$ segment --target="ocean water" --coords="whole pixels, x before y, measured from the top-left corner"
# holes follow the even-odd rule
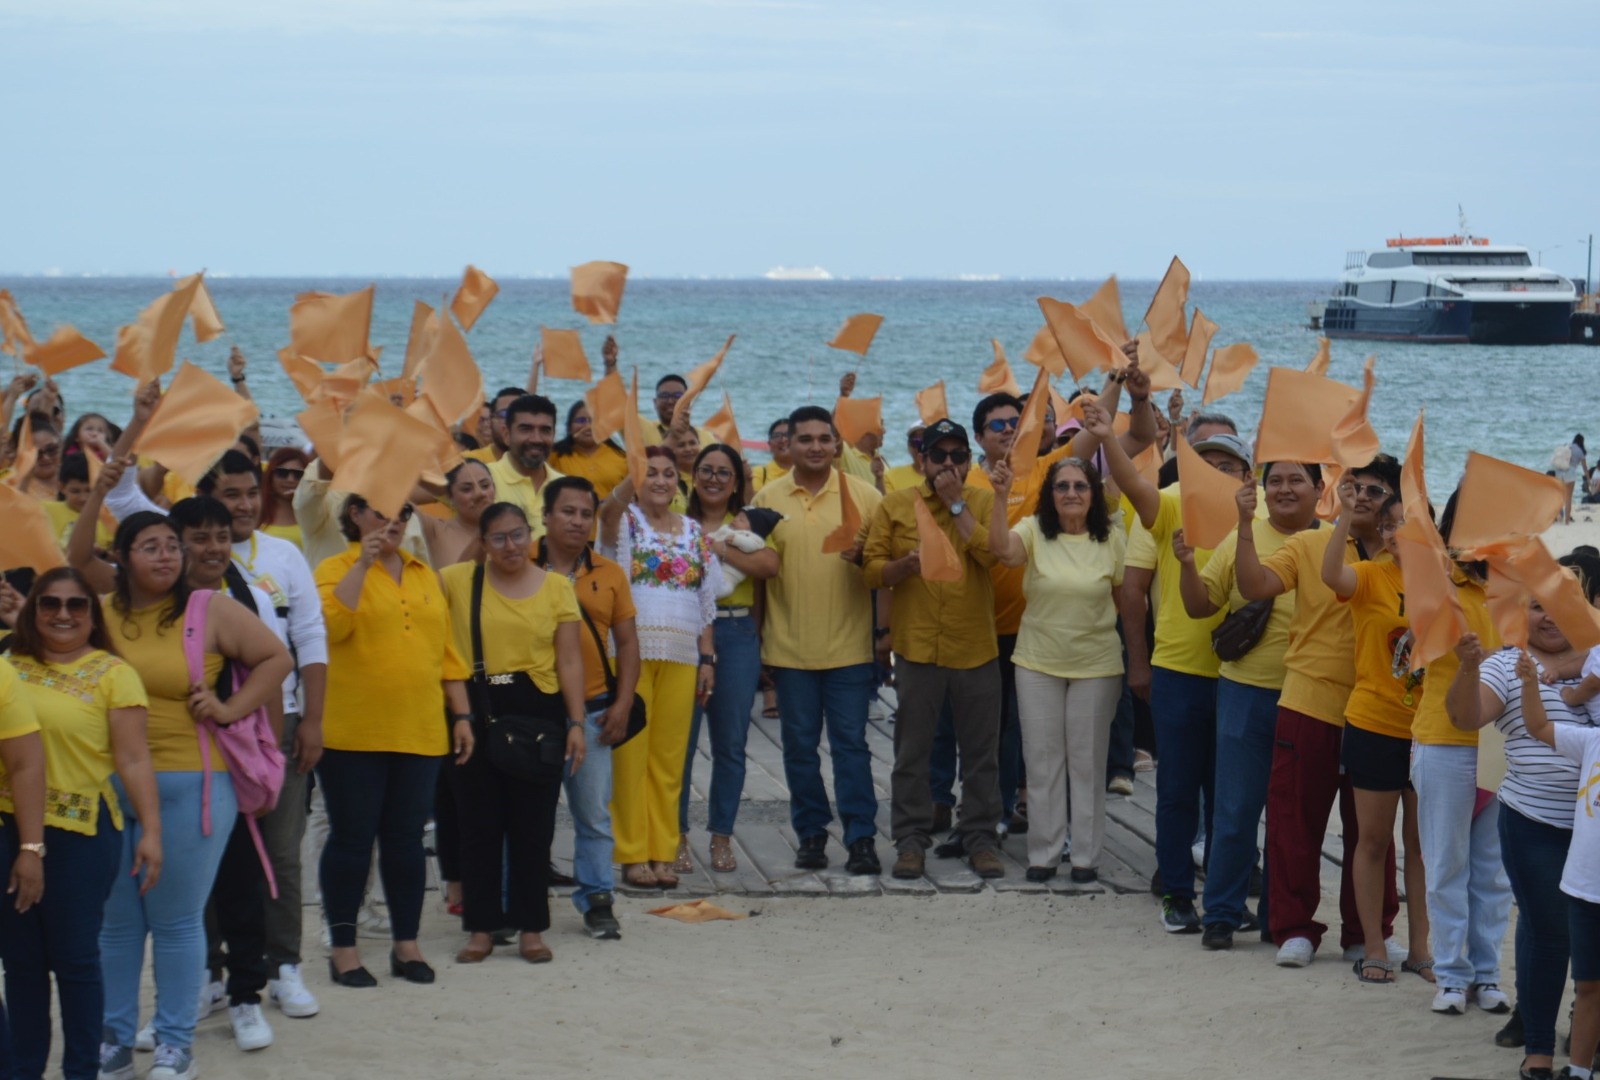
[[[662,373],[683,371],[711,357],[730,333],[738,337],[718,377],[695,413],[708,417],[728,390],[744,439],[763,439],[768,422],[807,402],[832,405],[841,374],[858,371],[857,396],[883,395],[890,457],[901,449],[897,434],[916,422],[913,393],[943,378],[954,418],[969,424],[979,374],[992,358],[990,338],[1001,341],[1024,388],[1036,371],[1020,357],[1042,322],[1035,300],[1040,295],[1081,302],[1100,284],[1094,281],[701,281],[640,279],[629,282],[616,332],[624,377],[637,364],[643,394]],[[1501,347],[1334,341],[1330,376],[1357,386],[1365,355],[1378,355],[1371,417],[1387,451],[1400,455],[1419,408],[1428,412],[1428,478],[1434,500],[1441,503],[1458,478],[1469,448],[1543,471],[1553,450],[1577,432],[1596,435],[1594,375],[1600,348],[1585,346]],[[1248,340],[1263,358],[1243,389],[1212,406],[1232,415],[1248,435],[1258,422],[1269,364],[1303,368],[1316,350],[1317,334],[1306,330],[1306,303],[1329,294],[1330,282],[1195,282],[1189,300],[1220,325],[1214,346]],[[223,377],[228,347],[236,342],[251,360],[251,387],[265,415],[291,416],[301,405],[274,355],[288,340],[287,311],[297,293],[314,289],[339,293],[366,286],[365,280],[223,278],[208,282],[229,333],[202,346],[186,333],[178,354]],[[467,337],[488,389],[523,384],[540,325],[579,329],[596,372],[607,327],[593,327],[571,310],[566,280],[503,280],[500,293]],[[0,278],[13,293],[38,338],[67,321],[111,352],[119,327],[171,285],[163,279],[78,278]],[[456,279],[379,279],[371,341],[385,346],[383,373],[399,373],[413,301],[446,302]],[[119,420],[128,414],[133,386],[101,362],[61,376],[69,415],[93,409]],[[865,360],[825,346],[847,314],[881,313],[884,323]],[[1124,319],[1135,329],[1157,282],[1123,282]],[[575,382],[547,380],[540,387],[564,409],[584,388]]]

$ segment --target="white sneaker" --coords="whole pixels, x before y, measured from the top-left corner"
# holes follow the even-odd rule
[[[1311,964],[1314,958],[1315,950],[1311,940],[1303,937],[1292,937],[1278,949],[1275,961],[1277,966],[1291,968],[1302,968]]]
[[[1466,995],[1464,991],[1458,988],[1448,987],[1440,987],[1434,996],[1431,1007],[1433,1012],[1448,1015],[1463,1015],[1466,1010]]]
[[[1409,954],[1409,948],[1390,936],[1385,942],[1387,957],[1391,963],[1397,963],[1405,960]],[[1342,951],[1342,959],[1352,962],[1366,957],[1364,944],[1353,944]]]
[[[1191,851],[1192,861],[1196,870],[1204,870],[1205,850],[1206,838],[1202,834],[1191,846]]]
[[[363,938],[387,940],[392,937],[392,924],[386,910],[381,910],[374,904],[370,903],[362,908],[357,918],[357,936]]]
[[[262,1049],[271,1045],[273,1041],[273,1032],[259,1004],[247,1003],[229,1007],[229,1015],[236,1044],[243,1051],[252,1051]]]
[[[1497,984],[1489,983],[1472,984],[1469,990],[1470,996],[1481,1010],[1492,1013],[1501,1014],[1511,1011],[1510,1000]]]
[[[152,1019],[137,1031],[134,1049],[143,1052],[152,1052],[155,1048],[154,1020]]]
[[[200,989],[198,1001],[197,1022],[206,1018],[226,1001],[226,992],[224,983],[220,981],[203,981]]]
[[[155,1053],[155,1065],[147,1075],[147,1080],[196,1080],[199,1074],[191,1049],[162,1044],[157,1047]]]
[[[298,964],[284,964],[279,967],[277,979],[268,980],[268,998],[287,1016],[294,1018],[305,1018],[317,1015],[320,1007],[316,998],[304,985]]]

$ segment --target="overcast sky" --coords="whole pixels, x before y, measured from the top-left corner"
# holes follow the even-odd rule
[[[6,142],[0,272],[160,272],[201,268],[240,274],[454,274],[469,260],[499,275],[558,273],[585,259],[620,259],[644,275],[757,275],[776,264],[825,266],[836,274],[1158,277],[1174,252],[1205,278],[1335,277],[1347,248],[1381,244],[1386,235],[1451,233],[1460,202],[1478,234],[1539,249],[1557,270],[1582,273],[1582,236],[1600,225],[1592,194],[1600,159],[1591,136],[1600,59],[1591,3],[1345,1],[1331,6],[1238,0],[1223,4],[912,0],[908,2],[508,0],[0,0]]]

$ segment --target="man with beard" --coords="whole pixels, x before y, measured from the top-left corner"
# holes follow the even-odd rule
[[[547,463],[554,444],[557,416],[556,405],[546,397],[528,394],[514,399],[506,409],[507,453],[489,468],[495,483],[497,500],[514,503],[524,510],[535,544],[545,531],[542,490],[549,481],[563,475]]]

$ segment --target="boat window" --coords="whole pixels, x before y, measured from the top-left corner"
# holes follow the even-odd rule
[[[1367,261],[1367,266],[1373,268],[1392,268],[1412,265],[1413,260],[1412,253],[1404,251],[1385,251],[1371,254]]]
[[[1381,281],[1363,281],[1358,284],[1357,297],[1362,300],[1371,303],[1389,303],[1392,295],[1392,282],[1387,280]]]
[[[1526,253],[1463,253],[1417,252],[1413,257],[1416,265],[1431,266],[1532,266],[1531,257]]]
[[[1394,283],[1393,303],[1410,303],[1421,299],[1427,294],[1427,286],[1425,282],[1409,281],[1398,281]]]

